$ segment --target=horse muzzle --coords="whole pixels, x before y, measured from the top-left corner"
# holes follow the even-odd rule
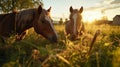
[[[56,43],[58,42],[58,37],[56,36],[52,36],[47,38],[51,41],[49,42]]]

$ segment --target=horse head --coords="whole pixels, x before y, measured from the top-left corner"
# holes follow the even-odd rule
[[[33,24],[34,28],[34,29],[37,33],[42,35],[43,36],[47,39],[51,41],[52,42],[57,42],[57,34],[53,26],[53,20],[52,20],[50,15],[51,7],[47,10],[43,9],[41,5],[37,8],[36,13],[35,17],[36,15],[35,20]]]
[[[69,8],[70,14],[70,18],[69,16],[70,20],[70,21],[72,29],[72,37],[74,38],[79,35],[80,28],[82,24],[82,15],[81,15],[83,11],[83,7],[82,6],[79,10],[77,9],[73,9],[72,6]]]

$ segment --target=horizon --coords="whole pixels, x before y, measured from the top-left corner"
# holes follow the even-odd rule
[[[51,11],[51,15],[53,19],[53,20],[57,20],[57,21],[61,18],[63,18],[63,20],[67,18],[69,19],[69,9],[71,5],[74,9],[80,9],[81,6],[83,6],[84,10],[82,14],[83,18],[83,21],[87,22],[85,21],[91,22],[95,20],[95,19],[99,20],[100,19],[104,16],[105,16],[109,19],[108,20],[112,21],[114,16],[119,15],[120,15],[120,7],[119,9],[120,5],[120,0],[96,0],[98,1],[94,0],[90,1],[91,0],[58,0],[60,1],[56,0],[52,1],[54,0],[44,0],[43,2],[45,10],[46,8],[47,10],[50,6],[52,7]]]

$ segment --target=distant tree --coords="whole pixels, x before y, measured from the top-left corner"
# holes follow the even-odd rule
[[[95,19],[95,21],[93,23],[97,25],[105,24],[109,24],[109,22],[107,16],[103,16],[100,20]]]
[[[66,18],[65,21],[66,22],[69,20]]]
[[[0,11],[5,12],[3,13],[7,13],[15,9],[18,10],[29,8],[32,8],[37,6],[41,4],[42,5],[43,5],[42,0],[0,0]]]
[[[106,20],[104,21],[108,20],[107,16],[103,16],[101,20]]]
[[[68,22],[68,18],[66,18],[64,24]]]
[[[59,24],[63,24],[63,19],[61,18],[60,17]]]

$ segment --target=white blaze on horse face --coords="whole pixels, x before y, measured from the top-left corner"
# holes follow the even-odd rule
[[[56,35],[57,35],[57,34],[53,26],[52,21],[50,18],[51,17],[45,16],[45,18],[49,23],[52,29]]]
[[[77,30],[76,25],[77,21],[76,23],[77,19],[78,16],[76,15],[78,14],[74,14],[73,17],[74,22],[74,26],[73,33],[76,34],[77,32],[76,28]]]

